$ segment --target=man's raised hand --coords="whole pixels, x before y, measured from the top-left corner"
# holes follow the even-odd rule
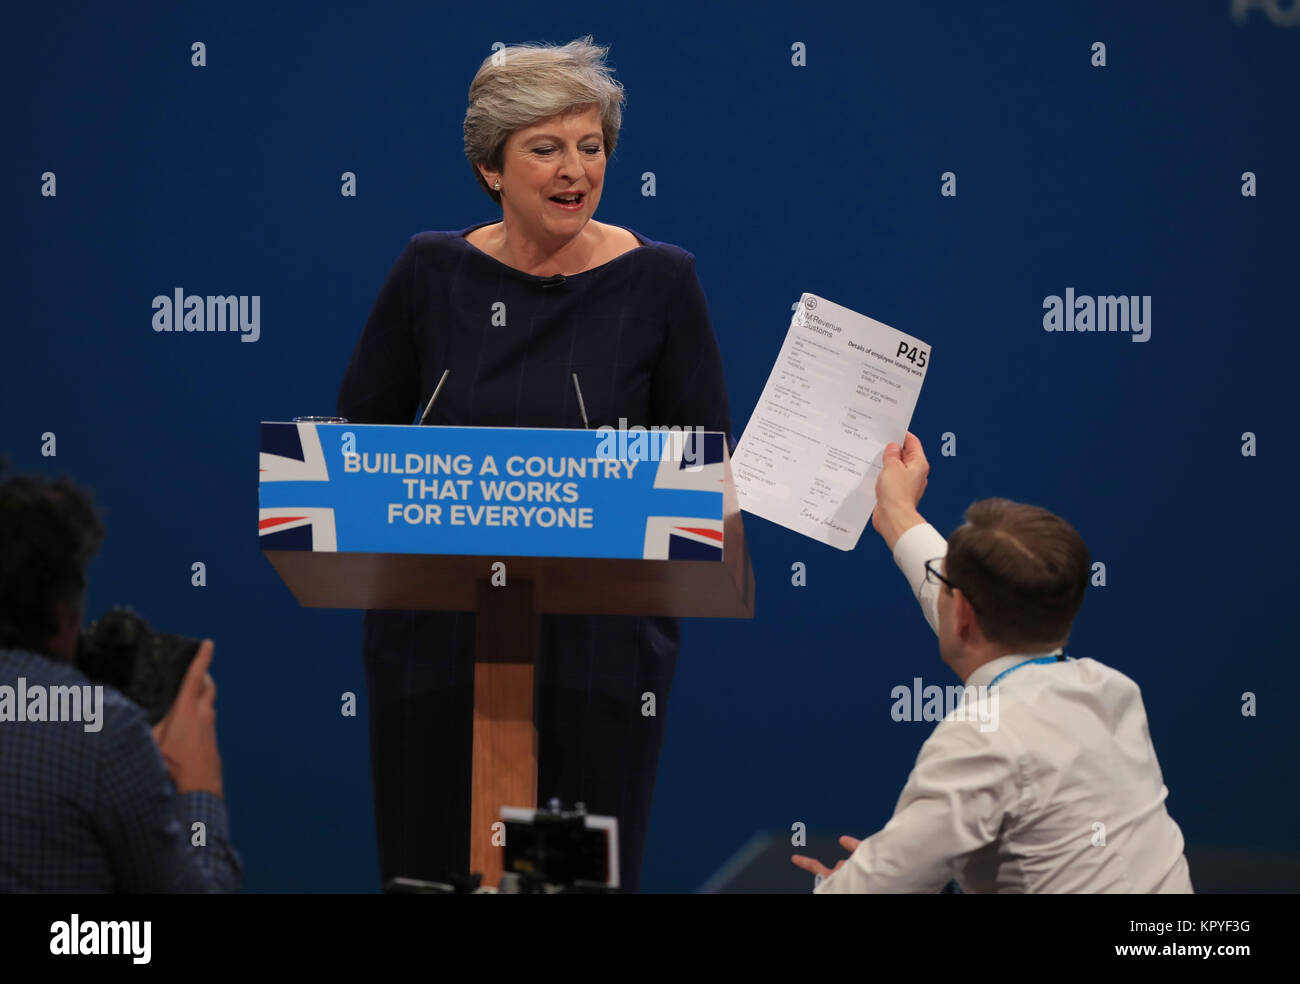
[[[877,502],[871,518],[874,526],[892,552],[898,539],[907,529],[925,522],[917,509],[927,483],[929,466],[919,439],[909,431],[901,448],[898,444],[891,442],[884,448],[882,469],[876,483]]]
[[[223,791],[221,762],[217,746],[214,705],[217,687],[208,672],[213,657],[214,645],[211,640],[203,640],[191,664],[169,711],[152,729],[170,775],[180,793],[196,790],[207,791],[221,796]]]

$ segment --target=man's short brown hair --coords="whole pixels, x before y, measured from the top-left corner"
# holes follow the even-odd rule
[[[1083,602],[1091,571],[1090,554],[1081,536],[1069,523],[1044,508],[1001,499],[986,499],[975,502],[965,512],[965,524],[950,536],[945,565],[947,578],[969,598],[985,638],[999,645],[1026,649],[1061,644],[1068,639],[1070,627]]]

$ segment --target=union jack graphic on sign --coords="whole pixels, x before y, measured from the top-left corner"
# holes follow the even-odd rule
[[[312,423],[262,423],[261,428],[261,450],[259,458],[259,479],[261,483],[299,481],[329,481],[329,472],[316,428]],[[299,508],[259,508],[259,536],[261,548],[267,550],[335,551],[337,547],[334,512],[332,508],[303,507]]]
[[[670,451],[658,464],[653,488],[720,492],[725,481],[724,436],[720,433],[687,433],[668,433]],[[680,516],[649,516],[646,520],[644,559],[721,561],[723,556],[723,523],[721,519]]]

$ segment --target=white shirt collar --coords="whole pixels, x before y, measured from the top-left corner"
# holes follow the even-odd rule
[[[997,658],[982,665],[972,672],[965,682],[965,686],[970,687],[987,686],[997,675],[1010,668],[1028,660],[1060,654],[1063,650],[1059,647],[1048,652],[1009,655]]]

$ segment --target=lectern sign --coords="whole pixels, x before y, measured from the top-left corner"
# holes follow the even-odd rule
[[[613,440],[612,432],[521,428],[463,428],[263,422],[259,468],[259,533],[263,550],[433,554],[484,554],[603,558],[722,560],[723,543],[724,435],[717,433],[668,431],[642,432],[635,441]]]

